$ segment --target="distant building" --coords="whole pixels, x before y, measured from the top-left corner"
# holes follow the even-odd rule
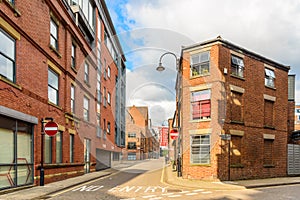
[[[289,113],[290,107],[294,105],[294,99],[289,102],[288,93],[288,74],[290,67],[281,64],[218,37],[218,38],[182,48],[182,51],[177,82],[177,118],[179,126],[180,137],[176,140],[178,148],[177,155],[181,160],[183,178],[198,179],[212,179],[231,180],[276,177],[285,176],[287,172],[287,150],[288,136],[291,131],[289,123],[293,124],[294,119]]]
[[[121,153],[121,147],[125,145],[125,92],[126,88],[125,75],[125,58],[104,0],[77,1],[73,0],[64,0],[42,1],[37,0],[25,1],[17,1],[5,0],[0,2],[0,138],[0,190],[27,185],[38,185],[40,180],[41,156],[43,150],[44,155],[45,183],[56,181],[80,175],[104,168],[110,167],[112,160],[119,160]],[[41,139],[42,119],[47,122],[46,117],[51,117],[58,125],[58,133],[52,137],[45,135],[44,149],[41,149]]]
[[[156,157],[159,148],[157,139],[155,136],[150,123],[149,125],[148,107],[141,107],[133,106],[127,108],[126,119],[126,142],[125,149],[123,149],[123,159],[128,160],[140,160],[152,158]]]

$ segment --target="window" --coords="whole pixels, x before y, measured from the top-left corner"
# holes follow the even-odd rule
[[[136,153],[128,153],[128,160],[136,160]]]
[[[243,77],[244,77],[244,64],[243,59],[233,55],[231,57],[231,74],[236,76]]]
[[[194,55],[191,56],[191,74],[192,76],[205,75],[209,73],[210,69],[210,62],[209,64],[210,58],[210,54],[207,50],[207,52],[204,52]]]
[[[107,122],[107,133],[110,134],[111,128],[111,123],[109,122]]]
[[[211,99],[211,94],[210,90],[204,90],[200,91],[192,92],[191,94],[192,118],[193,120],[202,119],[206,119],[210,118],[211,114],[211,104],[210,97]]]
[[[51,137],[46,134],[45,135],[45,143],[44,158],[45,156],[44,162],[47,163],[52,163],[52,137]]]
[[[0,28],[0,39],[1,43],[0,48],[0,75],[13,82],[15,82],[15,40],[8,35]]]
[[[242,137],[240,136],[231,135],[231,144],[230,151],[231,149],[230,161],[231,165],[240,165],[241,163],[241,146],[242,148],[241,141]]]
[[[83,117],[85,121],[89,121],[89,99],[86,97],[84,97],[83,106]]]
[[[88,63],[85,62],[84,71],[84,79],[85,83],[89,83],[89,67]]]
[[[107,100],[106,93],[106,89],[104,86],[103,91],[103,97],[104,95],[103,104],[105,108],[107,105]]]
[[[62,132],[58,132],[56,135],[56,163],[62,163],[62,144],[63,146],[62,141]]]
[[[265,69],[265,86],[271,87],[274,88],[275,86],[275,74],[273,70],[266,68]]]
[[[111,76],[111,70],[109,66],[108,65],[107,72],[107,77],[110,78]]]
[[[54,49],[58,50],[58,26],[52,18],[50,21],[50,44]]]
[[[48,100],[52,103],[56,105],[58,105],[59,95],[59,75],[55,72],[49,68],[48,71]]]
[[[74,113],[75,113],[75,86],[73,85],[71,85],[71,112]]]
[[[209,164],[210,162],[210,136],[208,135],[191,135],[191,163],[196,164]]]
[[[273,141],[275,140],[265,139],[264,140],[264,147],[263,162],[264,165],[273,165]]]
[[[136,133],[128,133],[128,138],[136,138]]]
[[[108,91],[107,96],[107,103],[110,104],[111,102],[111,95]]]
[[[105,59],[104,60],[104,65],[103,76],[105,80],[107,78],[106,65],[107,63]]]
[[[241,93],[232,91],[231,94],[231,107],[230,111],[231,117],[231,121],[242,122],[243,122],[243,94]]]
[[[74,161],[74,143],[75,145],[74,140],[74,135],[72,134],[70,134],[70,163],[73,163]]]
[[[78,0],[71,0],[71,5],[78,5]]]
[[[99,67],[97,70],[97,84],[96,88],[97,98],[97,102],[100,103],[101,103],[101,97],[102,99],[101,94],[101,72]]]
[[[265,100],[264,105],[264,125],[269,127],[273,127],[273,113],[274,103],[273,101]]]
[[[10,3],[14,5],[15,4],[15,0],[9,0]]]
[[[107,135],[106,126],[106,119],[103,119],[103,139],[106,140],[106,133]]]
[[[71,67],[76,68],[76,47],[72,42],[71,53]]]
[[[96,134],[99,139],[101,137],[101,133],[100,120],[100,114],[97,114],[97,133]]]
[[[127,149],[136,149],[136,142],[128,142],[127,147]]]

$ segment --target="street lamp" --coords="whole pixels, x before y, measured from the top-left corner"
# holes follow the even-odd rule
[[[162,64],[162,59],[165,55],[170,54],[174,56],[176,60],[176,64],[177,62],[177,58],[176,54],[175,54],[171,52],[164,52],[166,53],[162,54],[159,60],[159,64],[157,68],[155,69],[160,72],[165,70],[165,68]]]
[[[177,165],[177,176],[180,177],[182,176],[181,165],[181,159],[180,144],[179,146],[180,142],[180,137],[178,137],[178,150],[177,163],[176,161]],[[176,60],[176,70],[178,69],[177,66],[177,59],[178,61],[176,54],[175,54],[171,52],[164,52],[166,53],[162,54],[159,60],[159,64],[157,68],[155,69],[160,72],[165,70],[165,68],[162,64],[162,59],[165,55],[170,54],[174,56]]]

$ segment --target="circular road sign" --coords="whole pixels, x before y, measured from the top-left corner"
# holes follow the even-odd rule
[[[44,130],[46,134],[50,136],[54,136],[58,131],[58,127],[57,123],[50,121],[51,122],[47,122],[45,125]]]
[[[170,138],[173,140],[177,139],[177,138],[179,134],[177,130],[173,129],[170,131]]]

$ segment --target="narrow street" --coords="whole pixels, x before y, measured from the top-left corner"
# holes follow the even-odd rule
[[[204,199],[243,200],[246,199],[252,200],[259,199],[268,199],[272,200],[276,199],[298,199],[300,185],[291,185],[272,187],[253,189],[229,190],[210,190],[206,189],[175,186],[162,182],[163,168],[163,159],[159,160],[147,160],[136,165],[120,169],[121,170],[107,177],[91,181],[69,189],[61,191],[40,199],[62,200],[75,199],[90,200],[88,199],[107,200],[140,200],[144,199],[153,200],[164,199],[169,200],[173,199],[174,200],[191,199],[189,200]]]

